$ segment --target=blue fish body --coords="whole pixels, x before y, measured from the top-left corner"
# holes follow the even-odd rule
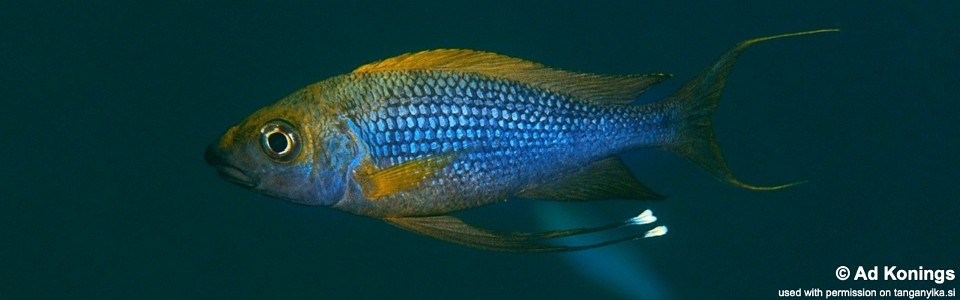
[[[737,57],[750,45],[771,39],[832,31],[827,29],[751,39],[736,45],[679,90],[658,102],[640,105],[631,104],[640,93],[669,76],[661,74],[617,76],[569,72],[489,52],[445,49],[406,54],[363,66],[352,72],[312,84],[249,116],[208,147],[205,158],[225,179],[268,195],[301,204],[328,206],[359,215],[379,218],[404,229],[472,247],[508,251],[567,251],[596,247],[626,240],[663,235],[667,229],[661,225],[640,234],[583,246],[555,246],[545,240],[634,225],[648,225],[657,219],[648,211],[627,220],[597,227],[532,233],[499,233],[468,225],[447,213],[515,198],[584,201],[608,199],[661,199],[660,195],[638,182],[615,154],[645,146],[667,149],[693,162],[721,180],[740,187],[757,190],[772,190],[794,185],[756,186],[739,181],[727,166],[712,134],[711,119],[726,79]]]
[[[354,76],[342,79],[348,86],[342,88],[362,95],[347,104],[346,114],[357,134],[360,145],[377,167],[384,168],[427,157],[456,153],[456,158],[414,189],[402,191],[371,201],[362,198],[344,199],[333,206],[341,209],[366,215],[436,215],[505,200],[522,192],[576,171],[595,161],[632,148],[669,144],[676,135],[676,122],[680,112],[678,106],[659,103],[638,106],[603,104],[576,99],[550,90],[513,81],[475,74],[437,71],[406,71]]]

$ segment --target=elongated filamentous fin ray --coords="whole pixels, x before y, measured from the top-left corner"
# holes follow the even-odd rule
[[[536,232],[500,232],[472,226],[455,217],[447,216],[385,218],[386,222],[401,228],[442,240],[476,248],[491,250],[514,252],[558,252],[582,250],[600,247],[625,241],[661,236],[666,233],[666,226],[659,226],[641,233],[636,233],[613,239],[606,240],[592,244],[571,246],[567,245],[559,245],[549,242],[555,239],[605,231],[632,225],[645,225],[655,222],[656,218],[649,209],[636,217],[602,226],[563,230]]]
[[[729,168],[722,155],[718,144],[713,134],[711,118],[718,104],[721,93],[726,83],[727,77],[730,73],[738,57],[750,46],[758,43],[775,39],[839,31],[838,29],[821,29],[816,30],[763,37],[751,39],[741,42],[724,53],[711,65],[706,68],[695,78],[690,81],[677,91],[662,101],[663,105],[679,107],[682,115],[677,126],[678,138],[666,148],[695,163],[705,170],[721,180],[738,187],[754,190],[776,190],[804,183],[804,181],[768,186],[759,186],[746,183],[738,179]]]

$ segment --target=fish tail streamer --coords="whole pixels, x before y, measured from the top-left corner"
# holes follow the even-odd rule
[[[678,107],[680,112],[680,119],[678,123],[676,139],[666,147],[681,156],[695,163],[720,180],[739,187],[754,190],[776,190],[803,183],[799,182],[768,186],[759,186],[742,182],[735,176],[725,161],[712,129],[712,116],[715,111],[727,79],[737,59],[746,48],[757,43],[775,39],[838,31],[838,29],[822,29],[809,31],[755,38],[741,42],[724,53],[696,77],[670,96],[665,99],[663,103],[669,107]]]

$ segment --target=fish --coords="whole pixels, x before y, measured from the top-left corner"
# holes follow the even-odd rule
[[[735,61],[747,47],[769,40],[838,31],[831,28],[752,38],[736,44],[682,87],[657,102],[634,104],[641,94],[672,75],[662,73],[609,75],[568,71],[496,53],[465,49],[439,49],[408,53],[361,66],[351,72],[310,84],[270,105],[259,109],[232,127],[206,148],[205,159],[225,180],[257,192],[297,204],[329,207],[353,214],[380,219],[399,228],[441,240],[486,250],[518,252],[551,252],[584,250],[632,240],[662,236],[667,230],[648,209],[634,217],[599,226],[533,232],[492,230],[466,223],[450,213],[514,199],[585,201],[616,199],[657,200],[666,198],[638,181],[617,154],[647,148],[665,149],[694,163],[713,176],[733,186],[753,190],[780,190],[804,181],[765,186],[749,184],[736,177],[723,158],[712,128],[712,116]],[[620,228],[641,228],[645,230],[584,245],[566,245],[559,239]]]

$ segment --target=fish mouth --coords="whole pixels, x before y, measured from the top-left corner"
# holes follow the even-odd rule
[[[220,176],[226,180],[235,184],[237,184],[246,188],[252,189],[256,187],[258,183],[256,179],[246,174],[241,170],[237,168],[232,166],[225,166],[217,166],[217,171]]]
[[[231,164],[224,158],[222,153],[216,148],[215,143],[208,146],[205,152],[205,159],[208,164],[216,168],[219,175],[226,180],[235,184],[251,189],[256,187],[259,183],[258,179],[248,174],[239,168]]]

